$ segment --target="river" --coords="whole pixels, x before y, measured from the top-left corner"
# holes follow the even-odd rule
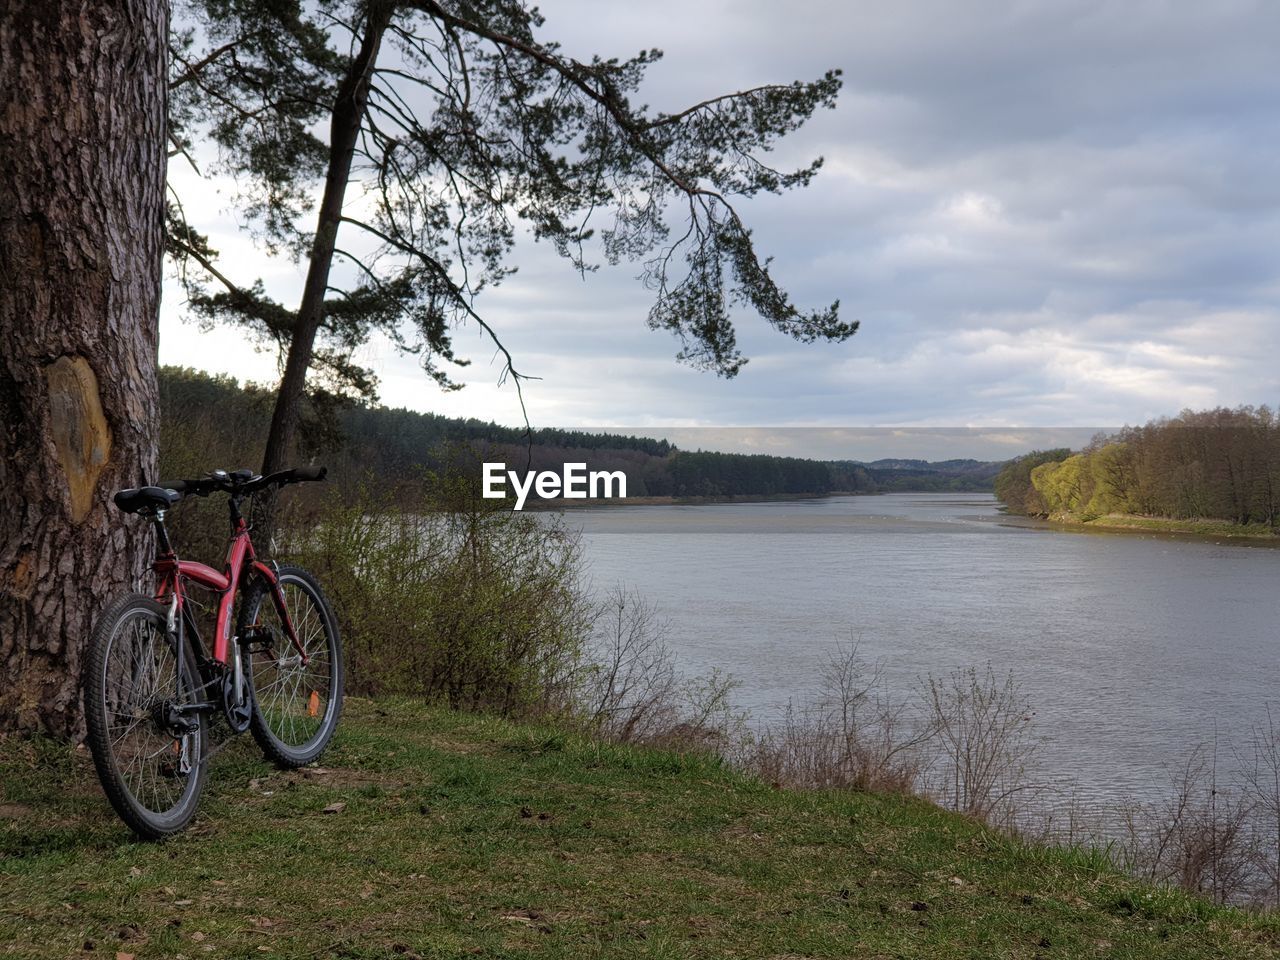
[[[841,643],[856,642],[867,660],[882,660],[891,692],[909,698],[923,677],[973,665],[1012,671],[1034,709],[1038,777],[1097,805],[1124,797],[1151,798],[1167,792],[1169,773],[1199,744],[1217,744],[1220,757],[1245,746],[1253,724],[1266,724],[1267,706],[1277,698],[1276,666],[1280,629],[1280,550],[1151,535],[1078,532],[1014,521],[998,512],[995,498],[981,494],[897,494],[759,503],[609,507],[570,512],[568,522],[581,528],[594,586],[623,582],[658,604],[684,673],[726,669],[740,682],[735,701],[758,722],[778,718],[789,703],[813,700],[824,659]]]

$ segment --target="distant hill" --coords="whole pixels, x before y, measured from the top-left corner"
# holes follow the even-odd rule
[[[992,491],[994,480],[1004,465],[1005,461],[981,461],[970,459],[955,459],[933,462],[915,459],[882,459],[863,464],[872,480],[881,491]]]
[[[585,462],[591,470],[622,470],[628,477],[628,496],[692,498],[923,491],[987,491],[1002,464],[957,459],[934,463],[922,460],[828,461],[766,455],[681,450],[665,440],[602,432],[548,428],[534,430],[530,441],[524,430],[482,421],[384,407],[334,406],[309,410],[302,433],[303,455],[323,459],[335,477],[372,478],[389,485],[418,479],[424,469],[451,467],[478,474],[481,461],[502,460],[513,469],[558,470],[564,462]],[[162,425],[162,472],[169,476],[219,466],[257,465],[263,448],[270,412],[270,394],[253,386],[242,387],[233,379],[186,368],[162,367],[160,373]]]
[[[924,473],[942,473],[956,475],[973,473],[978,474],[988,472],[992,466],[1003,462],[992,462],[969,459],[955,459],[943,461],[930,461],[915,459],[882,459],[863,463],[870,469],[885,471],[916,471]]]

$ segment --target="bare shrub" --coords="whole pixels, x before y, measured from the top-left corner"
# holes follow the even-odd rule
[[[706,674],[692,676],[683,680],[679,689],[681,719],[671,728],[656,739],[655,743],[671,747],[686,748],[690,746],[715,751],[728,758],[745,735],[746,715],[734,706],[733,695],[741,684],[729,673],[717,668]]]
[[[576,699],[583,716],[591,727],[609,739],[625,742],[642,740],[674,722],[672,717],[678,684],[672,655],[666,641],[668,623],[659,619],[656,606],[633,591],[618,586],[611,589],[597,607],[593,638],[587,653],[589,661],[583,673]]]
[[[768,782],[800,789],[852,789],[883,792],[907,793],[915,790],[925,759],[922,748],[934,735],[928,723],[909,715],[907,705],[893,701],[887,694],[882,663],[867,664],[853,644],[837,648],[824,665],[820,679],[820,696],[814,704],[799,710],[791,706],[780,724],[765,729],[751,744],[742,761],[746,768]]]
[[[1018,804],[1017,819],[1012,832],[1027,842],[1066,849],[1091,851],[1109,861],[1116,846],[1115,823],[1119,822],[1120,804],[1080,795],[1077,783],[1065,787],[1045,785],[1035,789],[1033,797],[1025,798]]]
[[[752,772],[771,783],[805,789],[845,789],[924,794],[940,804],[1010,830],[1018,825],[1014,797],[1037,788],[1027,782],[1028,766],[1036,745],[1031,732],[1031,710],[1011,674],[1002,680],[988,666],[984,673],[974,668],[920,682],[922,695],[916,703],[896,700],[887,693],[883,662],[867,664],[854,645],[839,648],[822,669],[820,694],[814,703],[798,709],[792,704],[779,724],[764,729],[741,761]]]
[[[1019,829],[1024,837],[1046,844],[1092,850],[1118,870],[1153,883],[1176,887],[1221,904],[1272,909],[1278,902],[1277,861],[1280,857],[1280,738],[1268,712],[1267,724],[1254,727],[1244,751],[1232,751],[1234,763],[1222,769],[1216,741],[1196,746],[1182,762],[1170,768],[1165,790],[1153,799],[1126,798],[1103,804],[1081,804],[1076,796],[1056,800],[1040,812],[1032,829]]]
[[[1268,705],[1265,726],[1254,725],[1245,752],[1237,758],[1239,777],[1245,796],[1252,806],[1255,843],[1256,865],[1261,882],[1257,900],[1280,908],[1280,736]]]
[[[667,640],[669,625],[659,617],[656,605],[621,585],[611,588],[594,608],[592,639],[583,651],[583,660],[573,684],[571,708],[595,734],[616,742],[645,743],[676,749],[726,750],[742,721],[731,705],[731,695],[736,683],[726,674],[716,671],[705,677],[681,678]]]
[[[1131,800],[1123,806],[1124,839],[1116,853],[1117,865],[1138,877],[1208,897],[1218,905],[1243,900],[1257,877],[1256,833],[1252,832],[1252,803],[1237,790],[1220,784],[1216,751],[1200,744],[1180,766],[1170,773],[1170,793],[1150,804]]]
[[[1031,730],[1032,710],[1011,672],[1001,679],[989,663],[983,671],[971,666],[940,678],[930,676],[922,685],[922,695],[935,733],[938,759],[934,775],[929,778],[928,792],[942,805],[993,824],[1016,827],[1017,816],[1016,796],[1036,788],[1027,782],[1028,765],[1037,747]]]
[[[1170,794],[1152,803],[1128,802],[1123,809],[1125,838],[1118,853],[1119,865],[1136,876],[1209,897],[1216,903],[1239,902],[1245,898],[1256,876],[1256,837],[1251,828],[1253,805],[1240,791],[1219,784],[1215,750],[1200,746],[1170,775]]]

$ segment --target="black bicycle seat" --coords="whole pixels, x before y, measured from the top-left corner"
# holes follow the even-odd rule
[[[178,491],[157,486],[145,486],[138,488],[130,488],[118,491],[113,497],[116,507],[127,513],[139,513],[146,510],[165,509],[182,499],[183,494]]]

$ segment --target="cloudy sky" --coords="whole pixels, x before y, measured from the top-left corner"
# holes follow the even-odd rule
[[[844,345],[798,345],[745,312],[738,320],[740,344],[752,362],[730,381],[676,364],[676,341],[645,326],[649,300],[630,264],[580,278],[549,249],[525,242],[515,253],[521,271],[479,304],[526,372],[543,378],[525,387],[534,426],[661,427],[984,427],[986,436],[1027,437],[1005,427],[1119,426],[1191,407],[1280,401],[1280,70],[1280,4],[1242,0],[988,0],[965,2],[652,2],[631,4],[546,0],[544,39],[559,39],[570,56],[629,55],[651,45],[664,49],[641,99],[668,111],[741,86],[815,78],[831,66],[845,71],[841,102],[788,141],[782,159],[824,155],[827,166],[807,190],[742,206],[762,251],[775,257],[774,274],[802,307],[837,299],[862,330]],[[517,423],[521,414],[512,388],[498,388],[491,349],[474,328],[459,330],[455,344],[474,364],[457,374],[467,388],[446,396],[386,344],[372,343],[361,357],[378,371],[385,404]],[[268,263],[238,231],[215,182],[193,190],[188,171],[174,169],[191,220],[209,231],[230,273],[248,282],[260,275],[280,299],[296,301],[302,277],[293,263]],[[203,332],[183,318],[179,292],[169,287],[162,318],[161,360],[263,380],[275,378],[275,358],[246,352],[234,331]]]

